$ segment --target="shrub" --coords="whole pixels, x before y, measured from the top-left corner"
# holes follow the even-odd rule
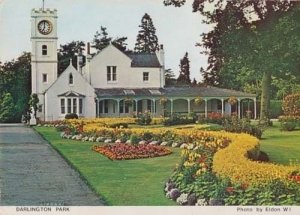
[[[117,123],[109,124],[108,127],[111,128],[128,128],[128,123],[126,123],[120,122],[122,123]]]
[[[296,93],[298,94],[292,94],[285,97],[283,101],[283,107],[282,105],[283,111],[285,116],[293,116],[299,119],[300,119],[300,93]]]
[[[152,120],[151,116],[151,112],[147,111],[143,112],[145,113],[138,113],[137,116],[136,123],[139,125],[148,125],[150,124]]]
[[[292,131],[296,128],[297,124],[297,120],[293,117],[285,116],[280,116],[279,118],[281,130],[284,131]]]
[[[69,113],[65,115],[65,119],[78,119],[78,115],[75,113]]]
[[[164,120],[164,125],[169,126],[174,125],[178,125],[194,123],[196,121],[196,117],[193,117],[191,118],[187,116],[181,116],[178,114],[172,114],[172,116],[171,117]]]
[[[225,131],[237,133],[245,133],[249,134],[258,138],[261,138],[262,135],[264,130],[264,125],[258,124],[260,125],[251,125],[250,119],[248,118],[239,119],[237,116],[234,115],[229,117],[224,118],[223,124],[224,128]]]
[[[222,125],[223,123],[224,118],[226,118],[220,113],[216,112],[212,112],[207,114],[207,116],[206,118],[204,114],[201,114],[198,119],[198,123],[202,124],[209,123],[217,124]]]
[[[132,145],[137,145],[139,143],[140,139],[139,137],[133,134],[130,136],[130,141]]]

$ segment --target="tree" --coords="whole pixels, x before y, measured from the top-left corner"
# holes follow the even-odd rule
[[[197,82],[195,78],[194,78],[192,82],[191,81],[191,85],[195,87],[195,85],[196,87],[198,83]]]
[[[188,58],[188,52],[186,52],[184,56],[180,61],[180,66],[179,64],[180,69],[178,78],[177,79],[177,83],[182,84],[190,85],[191,84],[190,75],[190,66],[189,64],[190,62]]]
[[[236,70],[236,80],[245,80],[253,84],[257,79],[261,80],[261,119],[268,117],[271,97],[272,93],[272,82],[279,84],[277,80],[286,80],[292,83],[292,78],[295,80],[299,79],[299,65],[298,60],[300,57],[300,45],[298,32],[300,31],[300,8],[298,7],[293,10],[283,13],[275,13],[263,22],[255,23],[248,29],[241,28],[226,34],[225,34],[221,40],[223,43],[223,47],[228,53],[223,67],[220,71],[224,74],[228,74],[228,71]],[[236,41],[242,41],[238,46]]]
[[[151,18],[146,12],[145,14],[142,18],[141,23],[142,24],[138,26],[142,29],[138,32],[137,39],[135,46],[134,51],[138,53],[155,53],[159,48],[157,35],[156,37],[156,28],[155,28]]]
[[[28,102],[31,91],[31,57],[30,53],[25,52],[16,59],[11,60],[0,65],[0,98],[4,98],[5,94],[9,93],[11,96],[15,105],[13,114],[8,116],[12,117],[7,121],[14,122],[19,122],[22,115],[26,114],[28,110]]]
[[[165,72],[165,85],[167,86],[171,86],[176,85],[176,80],[174,72],[170,69],[166,69]]]
[[[94,36],[93,42],[92,43],[92,47],[96,49],[97,51],[101,51],[111,43],[120,50],[124,52],[132,52],[129,50],[127,50],[127,42],[126,44],[127,37],[118,37],[114,39],[111,36],[110,38],[106,27],[101,26],[100,29],[100,33],[98,30]]]
[[[73,41],[60,46],[60,48],[58,51],[58,75],[59,75],[68,67],[70,63],[70,59],[72,59],[72,64],[77,70],[77,59],[78,53],[80,53],[84,50],[85,44],[83,41]],[[85,58],[83,55],[83,65],[85,61]]]
[[[12,95],[9,93],[5,93],[0,104],[0,122],[13,122],[13,120],[12,120],[15,113],[15,108]]]
[[[96,31],[96,35],[95,33],[94,38],[92,43],[92,47],[96,49],[98,51],[100,51],[109,45],[112,39],[112,37],[109,37],[107,32],[107,28],[103,26],[101,26],[100,29],[100,31]]]
[[[223,21],[219,18],[227,7],[226,7],[229,3],[243,16],[239,16],[241,22],[243,21],[247,21],[246,24],[250,24],[253,26],[257,26],[265,23],[273,19],[274,14],[282,14],[288,11],[296,6],[300,2],[296,1],[261,1],[257,0],[251,1],[234,1],[218,0],[213,2],[210,0],[194,0],[193,5],[193,12],[198,12],[206,18],[205,23],[212,24],[217,24]],[[270,101],[270,89],[273,70],[272,72],[271,67],[267,66],[268,68],[264,67],[264,63],[262,64],[257,64],[265,68],[259,70],[262,76],[261,81],[261,110],[260,117],[264,118],[268,116],[269,105]],[[208,70],[209,69],[215,68],[210,72],[213,79],[220,78],[218,75],[219,71],[223,66],[224,61],[223,60],[224,55],[218,51],[214,51],[214,48],[207,46],[208,50],[209,58],[214,59],[209,62]],[[176,6],[180,6],[184,4],[186,0],[164,0],[164,4],[167,6],[172,5]],[[224,32],[212,31],[203,35],[204,40],[211,39],[219,37],[218,33],[222,33]],[[209,74],[205,74],[204,78],[210,78]],[[217,43],[212,44],[217,50]],[[224,53],[227,54],[228,52]],[[209,80],[211,82],[213,81]]]

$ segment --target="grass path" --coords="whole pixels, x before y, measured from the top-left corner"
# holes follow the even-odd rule
[[[128,206],[149,205],[153,205],[157,206],[162,205],[175,205],[175,203],[164,196],[164,184],[172,173],[176,163],[179,162],[180,153],[178,149],[172,149],[173,153],[168,156],[146,159],[132,160],[116,161],[112,161],[98,153],[91,150],[93,143],[69,140],[60,138],[59,134],[54,128],[36,127],[36,130],[44,136],[52,145],[58,151],[75,167],[88,182],[95,191],[103,198],[107,205],[124,205]]]
[[[295,161],[297,159],[298,159],[300,163],[300,131],[299,129],[291,132],[285,131],[280,131],[279,124],[279,123],[275,122],[273,127],[268,128],[264,133],[263,135],[263,139],[261,141],[261,150],[267,153],[271,161],[277,163],[285,164],[289,164],[291,159]]]

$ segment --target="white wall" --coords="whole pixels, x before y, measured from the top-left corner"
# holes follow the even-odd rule
[[[60,103],[60,99],[63,97],[58,97],[58,95],[62,94],[68,91],[74,91],[77,93],[85,95],[83,99],[83,113],[82,117],[91,118],[96,117],[95,98],[96,96],[94,90],[81,75],[73,66],[69,66],[61,75],[53,85],[47,90],[46,97],[46,121],[52,120],[63,119],[65,114],[61,114]],[[72,73],[73,77],[73,85],[69,85],[69,74]]]
[[[110,45],[104,49],[97,55],[91,60],[89,67],[90,72],[91,76],[91,85],[95,88],[157,88],[162,87],[162,84],[160,68],[149,68],[131,67],[131,59],[112,45]],[[117,66],[117,80],[108,82],[107,79],[107,66]],[[143,72],[149,72],[149,81],[143,81]],[[85,73],[87,73],[85,67],[84,69]]]

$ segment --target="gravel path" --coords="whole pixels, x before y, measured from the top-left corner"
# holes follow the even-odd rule
[[[32,129],[21,124],[0,124],[0,205],[4,206],[15,205],[66,205],[70,206],[73,205],[80,206],[85,205],[90,206],[103,205],[103,203],[80,178],[77,172],[73,170],[57,152],[39,135]]]

